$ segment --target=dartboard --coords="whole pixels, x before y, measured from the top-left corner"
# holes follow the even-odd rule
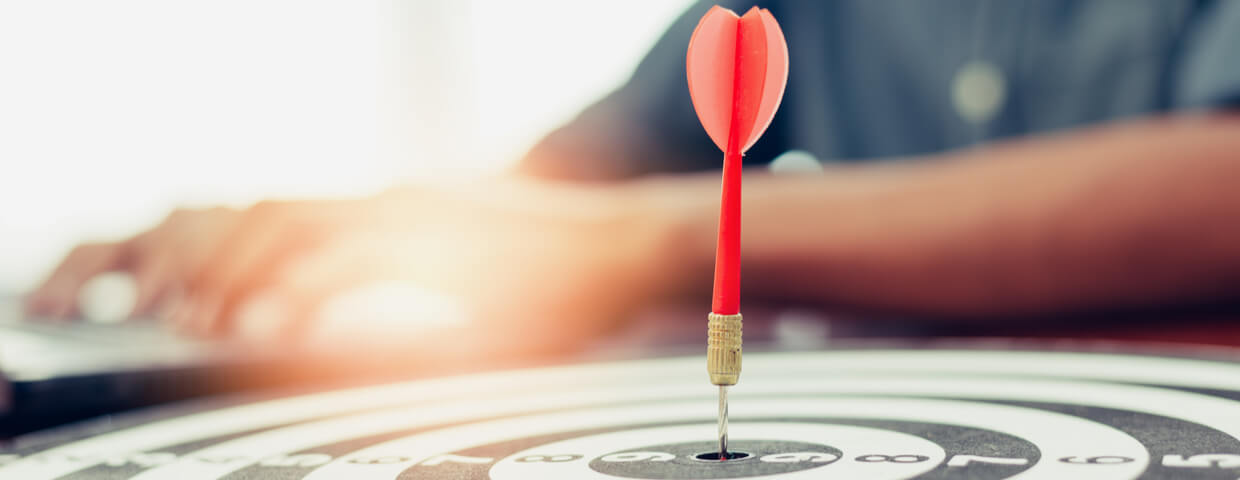
[[[731,449],[736,457],[726,461],[710,460],[715,444],[716,389],[707,381],[702,356],[563,366],[443,378],[320,393],[186,412],[94,429],[73,438],[9,452],[0,457],[2,479],[498,479],[678,479],[685,478],[998,479],[1234,479],[1240,476],[1240,364],[1215,359],[1103,353],[1034,351],[869,349],[839,351],[753,354],[746,357],[742,380],[731,392]]]

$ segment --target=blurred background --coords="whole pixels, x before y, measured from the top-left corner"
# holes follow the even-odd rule
[[[683,0],[634,0],[621,6],[570,0],[452,0],[301,0],[182,2],[151,0],[86,0],[0,1],[0,293],[28,291],[73,245],[88,240],[121,238],[151,226],[176,206],[246,205],[261,198],[369,194],[401,181],[458,178],[491,174],[509,166],[540,137],[625,80],[662,31],[690,2]],[[546,22],[546,18],[596,18],[594,22]]]
[[[668,265],[663,235],[633,233],[631,221],[613,222],[612,204],[570,189],[474,181],[508,170],[540,139],[625,81],[690,0],[637,0],[621,3],[570,0],[215,0],[0,0],[0,440],[71,421],[174,400],[288,385],[313,388],[558,361],[581,361],[701,351],[703,304],[676,301],[706,290],[689,292],[693,260]],[[792,51],[805,76],[789,85],[780,123],[750,153],[777,173],[821,172],[823,163],[920,158],[927,153],[976,149],[987,142],[1201,108],[1234,109],[1235,81],[1229,32],[1240,11],[1194,2],[1003,3],[980,1],[931,4],[789,3],[782,20],[807,48]],[[1232,310],[1175,311],[1148,299],[1078,301],[1074,295],[996,308],[991,282],[969,283],[977,261],[917,262],[921,231],[889,243],[838,234],[841,209],[824,232],[870,252],[857,266],[807,262],[777,283],[770,280],[802,252],[793,241],[762,283],[770,288],[745,307],[746,350],[822,349],[853,341],[991,337],[1240,343]],[[648,65],[675,83],[635,85],[644,95],[615,97],[627,124],[583,121],[577,137],[604,123],[609,137],[585,154],[563,138],[539,173],[567,172],[589,157],[599,173],[717,169],[717,152],[693,117],[688,95],[670,102],[664,87],[682,88],[686,31],[678,26]],[[237,223],[171,223],[170,232],[111,248],[92,265],[162,266],[140,275],[165,287],[136,289],[122,274],[73,274],[93,263],[76,255],[24,322],[18,304],[76,244],[121,240],[159,224],[176,207],[247,206],[264,199],[371,197],[398,184],[436,183],[465,190],[420,196],[433,188],[396,190],[376,203],[303,202],[276,215],[211,211]],[[1105,176],[1066,160],[999,176],[965,169],[953,187],[1006,179],[1031,186],[1013,195],[1060,205],[1106,206],[1061,217],[1049,206],[1048,222],[1088,219],[1086,232],[1133,232],[1143,203],[1105,202],[1057,188],[1066,179]],[[958,219],[998,216],[946,201],[902,218],[854,208],[856,226],[906,223],[948,243],[977,241]],[[1010,276],[1029,275],[1035,293],[1053,276],[1028,264],[1074,263],[1084,256],[1068,240],[1061,257],[1015,247]],[[709,178],[710,197],[675,183],[671,203],[634,202],[642,219],[717,195]],[[925,321],[952,312],[955,297],[1021,320]],[[142,310],[134,322],[115,322],[130,314],[140,290],[175,308]],[[1072,276],[1083,285],[1124,270],[1102,261]],[[816,205],[798,198],[761,213],[791,226],[796,206]],[[846,272],[839,283],[814,283],[813,270]],[[139,242],[175,246],[143,259]],[[956,296],[955,285],[978,285],[977,297]],[[838,290],[815,304],[809,287]],[[82,308],[45,308],[77,296]],[[1203,318],[1193,325],[1168,320],[1178,314]],[[628,160],[611,166],[602,151]],[[1107,244],[1090,238],[1081,252]],[[1159,279],[1156,263],[1141,278]],[[290,258],[310,257],[308,271]]]

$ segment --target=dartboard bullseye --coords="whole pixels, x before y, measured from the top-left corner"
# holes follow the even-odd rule
[[[535,478],[609,479],[834,478],[879,479],[1232,479],[1240,477],[1240,362],[1171,357],[1083,353],[965,350],[863,350],[813,353],[754,354],[746,358],[747,381],[732,391],[732,459],[714,460],[715,390],[702,383],[700,357],[571,366],[422,381],[325,393],[182,413],[115,429],[90,424],[55,441],[0,454],[0,479],[337,479],[472,478],[501,480]]]

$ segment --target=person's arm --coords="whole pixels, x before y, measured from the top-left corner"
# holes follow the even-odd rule
[[[721,168],[722,156],[700,125],[690,100],[685,73],[685,55],[688,42],[699,19],[715,2],[697,2],[686,10],[667,30],[637,67],[629,80],[621,87],[582,111],[576,118],[546,136],[517,164],[516,173],[533,178],[573,181],[609,181],[627,179],[654,173],[679,173]]]
[[[744,187],[743,288],[749,299],[762,298],[864,310],[953,317],[1022,316],[1095,309],[1136,308],[1227,299],[1240,291],[1240,116],[1219,115],[1142,121],[946,154],[926,161],[828,169],[825,174],[805,177],[748,176]],[[696,180],[659,179],[650,185],[692,225],[684,230],[682,264],[672,267],[709,286],[718,180],[713,175]]]

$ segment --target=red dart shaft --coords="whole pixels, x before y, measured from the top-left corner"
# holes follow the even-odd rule
[[[739,313],[740,241],[741,221],[741,191],[742,161],[741,144],[747,136],[738,131],[742,126],[742,103],[745,99],[745,93],[741,89],[741,77],[743,73],[741,66],[743,28],[738,22],[736,33],[736,45],[734,57],[733,100],[727,146],[725,153],[721,191],[721,207],[719,220],[712,307],[714,313],[722,315],[735,315]]]
[[[740,243],[741,215],[741,189],[742,155],[734,151],[725,154],[724,159],[720,213],[714,277],[712,311],[721,315],[734,315],[739,313]]]

